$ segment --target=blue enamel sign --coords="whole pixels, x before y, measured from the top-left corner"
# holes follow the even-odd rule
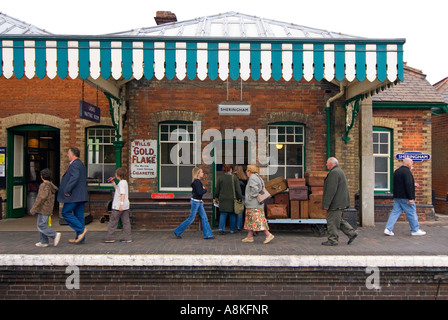
[[[430,154],[424,154],[421,152],[413,152],[415,151],[409,152],[407,151],[402,154],[398,154],[394,157],[398,160],[404,160],[405,158],[409,158],[415,162],[420,162],[428,160],[432,157],[431,156]]]

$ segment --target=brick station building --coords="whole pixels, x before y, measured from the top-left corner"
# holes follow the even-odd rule
[[[369,39],[255,17],[233,12],[178,22],[172,13],[158,12],[156,19],[161,25],[101,36],[59,36],[22,23],[5,15],[0,16],[12,27],[0,33],[0,101],[3,111],[0,117],[0,147],[5,146],[7,162],[0,196],[8,201],[3,206],[3,219],[26,215],[27,201],[39,182],[35,175],[38,169],[48,165],[58,178],[67,168],[66,150],[70,146],[79,146],[90,177],[90,201],[87,210],[97,219],[104,214],[111,196],[111,187],[106,181],[119,166],[128,168],[134,226],[141,228],[171,228],[184,220],[189,210],[191,169],[200,164],[206,173],[204,185],[210,190],[205,206],[213,222],[216,213],[211,203],[211,194],[223,162],[242,164],[257,163],[264,171],[263,179],[304,177],[307,173],[324,171],[328,156],[337,157],[348,178],[353,208],[357,209],[359,222],[366,227],[383,220],[391,207],[392,173],[402,163],[394,156],[408,152],[431,154],[431,107],[445,105],[436,92],[429,100],[409,101],[404,105],[390,95],[409,83],[427,88],[423,75],[403,64],[403,39]],[[415,165],[414,175],[422,186],[417,193],[418,214],[426,219],[434,218],[431,200],[431,158]],[[260,151],[271,147],[278,152],[278,163],[268,163]],[[259,130],[274,131],[263,141]],[[173,161],[173,153],[186,161]],[[256,134],[256,141],[247,137],[252,131]],[[237,135],[227,136],[227,129]]]

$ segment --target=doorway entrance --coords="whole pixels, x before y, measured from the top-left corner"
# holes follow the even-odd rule
[[[54,184],[59,186],[60,158],[60,133],[59,129],[53,127],[40,125],[24,125],[16,127],[7,130],[7,171],[6,169],[7,188],[6,218],[19,218],[28,213],[34,203],[39,186],[42,181],[40,177],[40,171],[45,168],[51,169]]]
[[[213,172],[213,185],[212,196],[214,197],[215,190],[217,182],[219,177],[225,173],[222,170],[223,164],[232,164],[234,169],[236,165],[242,165],[245,171],[248,164],[250,164],[252,160],[250,156],[250,143],[246,140],[240,140],[235,139],[231,140],[227,140],[217,141],[214,145],[213,153],[214,157]],[[217,222],[219,215],[219,209],[214,206],[213,207],[212,224],[213,228],[217,226]]]

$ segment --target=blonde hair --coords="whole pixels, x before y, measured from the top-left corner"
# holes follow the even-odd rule
[[[199,172],[203,169],[196,167],[192,169],[192,181],[196,180],[197,179],[198,179]]]
[[[247,166],[247,170],[251,172],[252,173],[257,173],[259,172],[259,168],[255,165],[253,164],[251,164]]]

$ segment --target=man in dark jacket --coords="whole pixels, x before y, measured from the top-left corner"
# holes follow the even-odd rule
[[[405,158],[403,161],[403,165],[394,172],[393,177],[393,187],[394,205],[387,222],[384,234],[390,236],[395,235],[392,231],[396,222],[403,211],[405,212],[411,228],[411,235],[424,235],[427,233],[419,228],[418,217],[416,212],[415,197],[415,186],[419,186],[415,182],[411,170],[413,167],[413,160],[409,158]]]
[[[343,219],[343,213],[344,209],[348,208],[350,204],[350,200],[346,177],[342,169],[338,165],[338,160],[331,156],[327,161],[326,167],[330,170],[325,179],[322,208],[327,211],[327,220],[328,240],[322,243],[322,245],[334,246],[338,244],[338,230],[340,230],[349,237],[348,245],[357,237],[357,233],[351,225]]]
[[[84,237],[87,231],[85,227],[84,212],[85,202],[88,202],[87,181],[86,183],[87,175],[86,168],[80,159],[79,160],[80,153],[79,149],[75,147],[70,147],[67,154],[70,163],[68,168],[62,177],[57,198],[58,202],[63,203],[62,215],[68,224],[76,233],[76,238],[68,241],[74,243],[78,243],[84,240]]]

